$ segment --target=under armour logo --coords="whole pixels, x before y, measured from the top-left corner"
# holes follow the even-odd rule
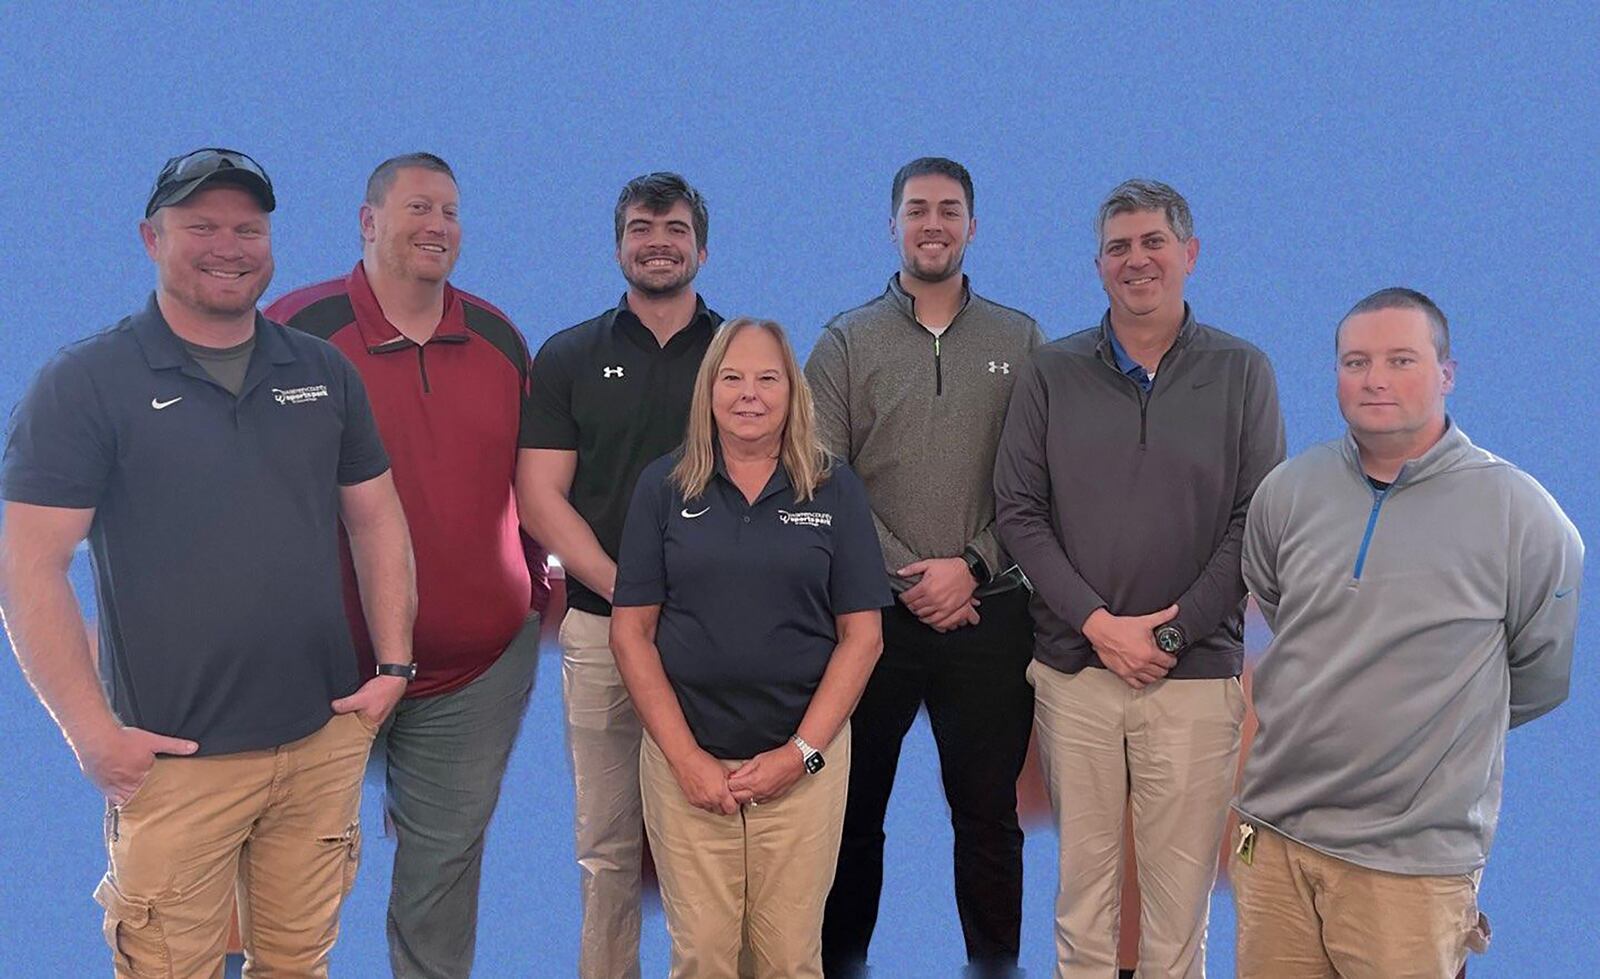
[[[603,367],[603,376],[606,378],[620,378],[624,376],[624,367],[620,366],[608,367]]]
[[[996,362],[992,360],[988,362],[988,372],[991,373],[1009,374],[1010,370],[1009,362]]]

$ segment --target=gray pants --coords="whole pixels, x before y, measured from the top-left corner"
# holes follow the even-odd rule
[[[381,732],[374,749],[374,762],[385,766],[388,812],[397,841],[386,930],[393,974],[398,979],[463,979],[470,974],[474,955],[482,858],[486,830],[499,798],[501,781],[533,687],[538,655],[540,618],[533,614],[496,663],[466,686],[442,695],[401,701]]]

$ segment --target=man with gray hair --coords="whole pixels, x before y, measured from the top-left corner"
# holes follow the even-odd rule
[[[1426,295],[1393,287],[1364,298],[1342,319],[1336,334],[1336,393],[1348,432],[1281,465],[1261,483],[1250,511],[1243,550],[1244,578],[1276,635],[1254,676],[1255,704],[1260,722],[1236,807],[1242,815],[1232,871],[1238,913],[1238,975],[1247,979],[1452,977],[1488,937],[1475,892],[1496,829],[1507,731],[1551,711],[1567,697],[1583,558],[1583,541],[1555,501],[1531,476],[1473,444],[1444,407],[1455,380],[1446,317]]]
[[[1199,250],[1186,200],[1166,184],[1132,179],[1113,190],[1099,209],[1097,266],[1110,305],[1099,325],[1040,348],[1016,384],[997,456],[995,484],[1000,541],[1034,584],[1035,649],[1028,674],[1036,693],[1035,726],[1061,844],[1056,930],[1059,979],[1100,979],[1115,973],[1124,825],[1130,806],[1141,888],[1140,977],[1203,977],[1208,901],[1234,778],[1246,698],[1242,689],[1244,588],[1239,558],[1247,511],[1256,485],[1284,456],[1284,432],[1273,372],[1265,355],[1247,342],[1196,321],[1183,296]]]

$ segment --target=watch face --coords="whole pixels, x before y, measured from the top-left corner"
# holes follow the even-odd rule
[[[1156,630],[1155,639],[1158,648],[1167,653],[1172,654],[1177,652],[1182,648],[1183,640],[1181,631],[1174,627],[1168,626]]]
[[[821,771],[825,765],[825,760],[820,752],[813,752],[805,758],[805,767],[807,772],[814,775]]]

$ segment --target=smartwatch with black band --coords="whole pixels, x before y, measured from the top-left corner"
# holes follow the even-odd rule
[[[393,676],[405,679],[408,683],[416,679],[417,667],[416,662],[404,663],[406,664],[388,663],[378,663],[376,670],[376,676]]]
[[[963,550],[962,557],[977,585],[981,587],[989,582],[991,578],[991,572],[983,558],[973,548],[969,547]]]

